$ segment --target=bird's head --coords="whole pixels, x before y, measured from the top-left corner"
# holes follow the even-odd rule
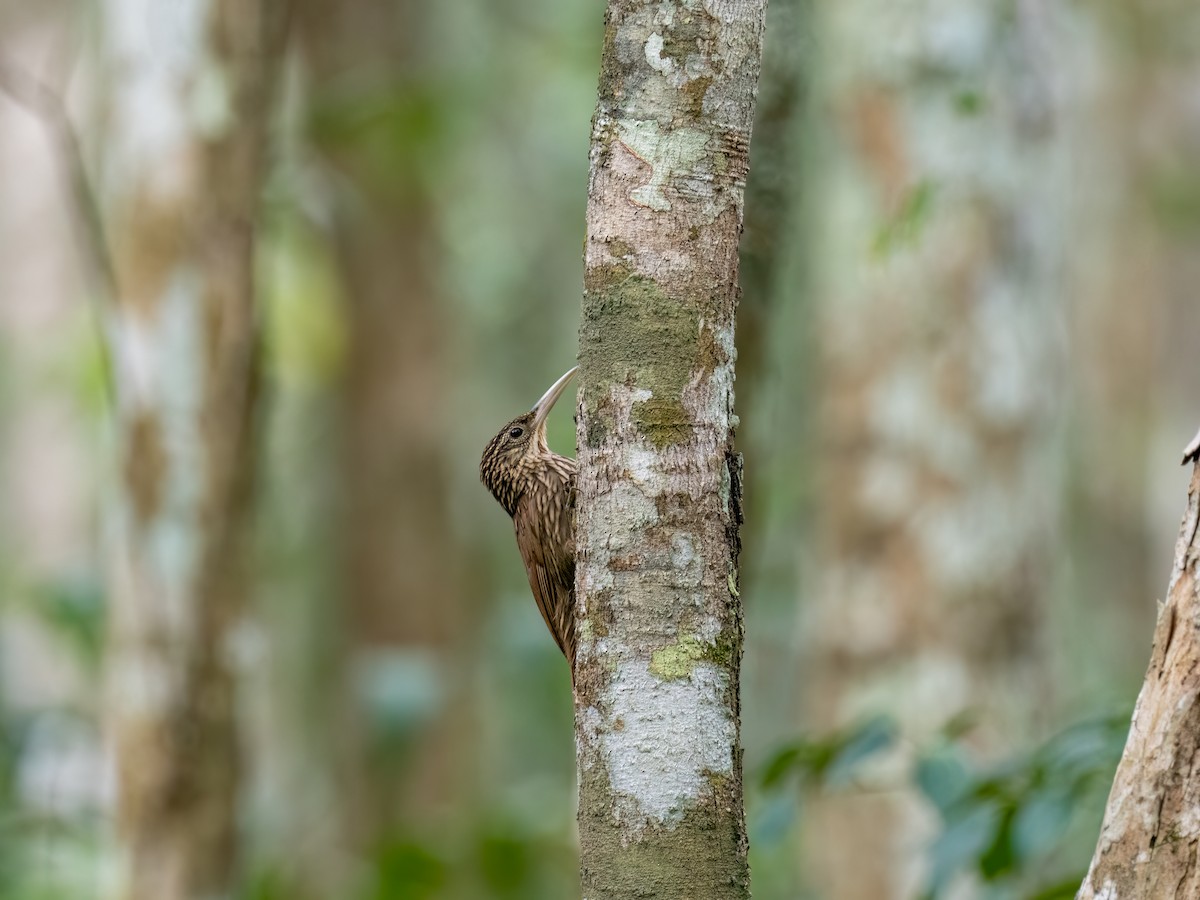
[[[505,424],[485,448],[480,462],[480,478],[492,494],[511,515],[524,489],[524,478],[531,468],[530,463],[539,456],[550,453],[546,435],[546,418],[578,369],[574,367],[553,384],[530,410]]]

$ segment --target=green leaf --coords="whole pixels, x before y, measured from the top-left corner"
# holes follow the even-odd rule
[[[103,585],[95,578],[86,576],[57,579],[39,586],[35,591],[36,611],[42,620],[77,651],[78,656],[92,671],[99,668],[104,632],[106,601]]]
[[[966,765],[956,749],[952,747],[944,747],[918,760],[914,776],[916,784],[937,808],[945,819],[951,808],[970,792],[973,786],[973,779]]]
[[[794,770],[798,767],[801,755],[804,751],[804,744],[796,743],[787,746],[778,751],[765,766],[760,777],[760,783],[763,788],[770,788],[775,786]]]
[[[975,116],[983,112],[986,106],[986,99],[981,91],[974,89],[963,89],[954,95],[953,102],[955,111],[965,117]]]
[[[435,897],[447,881],[447,869],[445,863],[426,847],[412,842],[400,841],[385,846],[375,857],[376,875],[374,900],[424,900]]]
[[[768,847],[778,845],[788,835],[797,819],[798,807],[795,799],[792,795],[784,793],[773,793],[764,800],[754,805],[750,828],[751,847]]]
[[[797,774],[809,781],[822,783],[830,787],[837,787],[851,780],[866,760],[891,746],[896,738],[896,725],[886,717],[877,717],[861,724],[833,734],[819,740],[798,741],[784,747],[776,753],[764,768],[760,784],[769,789],[791,774]]]
[[[1086,876],[1086,869],[1043,889],[1028,897],[1028,900],[1073,900]]]
[[[517,836],[492,832],[482,836],[478,848],[479,866],[485,881],[493,893],[502,896],[516,896],[527,884],[536,868],[534,864],[534,850],[529,843]]]
[[[886,717],[878,717],[865,723],[856,730],[845,736],[842,744],[835,752],[824,774],[825,783],[830,786],[838,786],[851,780],[861,765],[869,758],[891,747],[896,740],[897,730],[895,723]]]
[[[913,186],[905,196],[895,214],[879,230],[873,242],[872,249],[876,257],[887,257],[899,250],[916,244],[932,213],[935,190],[933,183],[925,178]]]
[[[1015,851],[1021,860],[1033,859],[1051,850],[1063,836],[1072,818],[1073,806],[1073,797],[1068,786],[1054,786],[1048,790],[1036,793],[1021,807],[1016,816],[1013,828]]]
[[[986,881],[994,881],[1013,871],[1017,864],[1017,857],[1014,846],[1012,828],[1015,812],[1014,808],[1010,807],[1000,811],[994,829],[992,841],[984,853],[980,855],[978,869]]]
[[[955,874],[970,866],[974,866],[988,848],[992,846],[999,817],[998,811],[992,807],[981,806],[973,809],[965,816],[947,827],[931,848],[931,879],[934,895],[941,891]]]

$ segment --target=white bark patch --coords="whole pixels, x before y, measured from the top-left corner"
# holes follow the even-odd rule
[[[146,570],[130,584],[155,585],[155,597],[136,597],[138,626],[160,638],[185,641],[193,626],[190,596],[199,562],[198,531],[199,504],[204,488],[204,443],[198,426],[203,398],[202,297],[198,275],[183,265],[169,282],[163,299],[147,317],[132,311],[120,314],[111,327],[122,417],[149,415],[159,424],[165,463],[160,504],[143,539],[135,538],[130,533],[134,520],[133,509],[120,509],[119,526],[128,543],[121,552],[128,555],[140,543],[147,555],[136,563]]]
[[[137,652],[129,648],[122,648],[123,652],[111,654],[115,659],[109,664],[108,677],[109,702],[121,715],[133,720],[159,718],[177,706],[183,693],[183,686],[180,676],[180,667],[169,664],[165,655]]]
[[[222,67],[215,63],[210,63],[198,73],[192,95],[192,119],[198,132],[207,139],[214,140],[224,135],[234,124],[234,116],[232,90],[228,75]]]
[[[873,453],[865,464],[856,502],[873,511],[881,520],[896,523],[905,522],[918,501],[920,494],[915,472],[910,465],[886,453]]]
[[[580,765],[586,770],[602,763],[615,798],[613,812],[631,841],[648,825],[673,826],[711,790],[710,777],[731,775],[738,728],[728,705],[729,673],[705,657],[722,633],[722,620],[708,604],[716,586],[724,587],[724,562],[718,579],[708,564],[703,535],[680,527],[655,549],[644,546],[640,533],[649,526],[663,527],[655,500],[681,494],[701,501],[729,488],[723,453],[709,431],[713,420],[727,423],[731,372],[722,366],[714,377],[695,379],[685,391],[685,406],[703,428],[694,437],[702,446],[651,448],[638,436],[631,417],[635,404],[651,399],[651,392],[618,384],[610,388],[614,433],[597,448],[581,448],[581,492],[594,499],[580,511],[579,540],[586,551],[579,575],[586,617],[596,614],[597,590],[606,588],[615,616],[646,617],[647,641],[634,647],[610,637],[595,637],[588,628],[580,629],[579,659],[602,657],[610,674],[594,705],[580,712]],[[614,559],[628,556],[639,561],[637,567],[613,566]],[[664,607],[663,591],[676,595],[673,610]],[[653,659],[665,662],[655,670]],[[720,330],[718,341],[730,337]]]
[[[614,587],[614,577],[609,567],[613,554],[629,547],[631,535],[625,526],[631,519],[641,527],[655,523],[658,518],[654,503],[638,488],[627,483],[617,483],[593,504],[587,527],[594,563],[582,568],[582,586],[589,596],[597,591]]]
[[[663,3],[656,7],[652,5],[631,12],[624,20],[618,30],[616,42],[621,54],[633,54],[639,46],[651,68],[661,75],[662,79],[650,79],[638,86],[633,105],[629,108],[663,113],[660,120],[669,122],[672,117],[667,112],[673,108],[675,99],[671,92],[678,89],[694,78],[713,75],[711,60],[698,52],[688,53],[682,58],[661,55],[666,45],[665,33],[677,25],[691,25],[699,4],[691,3],[681,5]]]
[[[701,319],[699,323],[700,341],[704,341],[703,331],[711,330],[713,344],[720,349],[722,361],[710,373],[697,372],[683,391],[682,404],[696,422],[714,423],[723,430],[730,424],[732,416],[731,402],[734,395],[734,363],[736,356],[733,324],[708,321]]]
[[[922,549],[922,558],[939,562],[930,574],[946,590],[967,590],[974,586],[998,582],[1017,569],[1029,551],[1029,526],[1022,521],[1030,512],[1029,490],[1027,484],[985,483],[970,495],[930,501],[915,510],[911,518],[911,528]]]
[[[196,76],[212,67],[208,46],[211,0],[172,0],[167,4],[152,0],[108,0],[102,5],[110,35],[111,52],[115,62],[114,127],[109,131],[120,149],[108,155],[122,168],[109,181],[122,190],[127,183],[140,183],[159,196],[177,196],[191,181],[190,149],[196,109],[194,91],[200,91],[202,113],[212,113],[213,85]]]
[[[672,564],[677,571],[686,571],[690,569],[692,564],[696,559],[696,555],[694,545],[688,537],[682,534],[676,534],[671,537],[670,547]]]
[[[1172,831],[1173,836],[1181,840],[1191,840],[1200,834],[1200,809],[1193,807],[1185,807],[1179,814],[1175,821]],[[1181,701],[1180,706],[1190,705],[1191,701]],[[1177,714],[1183,714],[1180,709]]]
[[[939,402],[933,374],[929,370],[926,360],[911,358],[898,362],[887,375],[872,386],[868,395],[870,429],[883,445],[905,452],[950,478],[966,481],[974,475],[980,453],[978,442],[965,423],[947,415]]]
[[[687,680],[665,682],[649,672],[643,660],[619,662],[608,692],[612,710],[607,716],[589,708],[585,713],[585,726],[598,728],[590,734],[606,767],[616,799],[616,815],[625,828],[636,834],[647,825],[673,826],[706,794],[710,775],[732,775],[736,731],[723,697],[728,683],[727,675],[712,663],[698,663]]]
[[[664,74],[670,74],[674,68],[674,62],[669,58],[665,58],[661,56],[664,45],[663,36],[658,32],[653,32],[647,40],[645,46],[645,56],[648,63],[656,70]]]
[[[707,184],[707,195],[712,195],[711,183],[704,180],[704,173],[697,173],[697,166],[707,158],[706,147],[709,139],[704,132],[689,128],[663,128],[654,120],[629,120],[620,123],[620,140],[625,147],[650,168],[650,182],[631,190],[630,201],[657,211],[669,211],[673,207],[664,190],[669,187],[678,190],[676,179],[682,176],[700,174],[700,184]]]
[[[631,446],[626,452],[627,471],[634,482],[639,485],[649,485],[654,475],[654,469],[656,458],[653,452],[642,447]],[[647,396],[649,400],[649,392],[644,392]]]

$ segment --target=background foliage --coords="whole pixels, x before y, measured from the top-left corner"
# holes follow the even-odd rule
[[[377,3],[375,26],[398,41],[333,64],[321,62],[322,30],[307,32],[286,61],[260,250],[268,378],[255,532],[255,603],[235,649],[243,672],[249,782],[242,829],[245,898],[564,898],[576,893],[571,695],[564,666],[535,612],[504,515],[476,481],[478,453],[493,431],[574,362],[589,135],[602,33],[601,5],[593,0],[460,0],[433,4]],[[974,739],[988,709],[945,723],[936,741],[915,747],[890,718],[853,722],[831,734],[810,734],[796,676],[814,517],[813,305],[807,239],[823,225],[806,205],[816,179],[810,143],[829,118],[811,92],[820,45],[806,0],[772,0],[745,228],[738,395],[749,484],[742,593],[747,613],[744,731],[755,895],[766,900],[823,896],[797,863],[807,802],[916,784],[925,799],[933,838],[922,845],[928,895],[1047,899],[1072,895],[1089,857],[1149,645],[1155,598],[1163,589],[1184,480],[1170,467],[1195,425],[1199,168],[1200,110],[1177,86],[1198,64],[1196,13],[1177,3],[1064,5],[1077,88],[1074,190],[1111,230],[1128,227],[1131,269],[1112,276],[1132,289],[1117,312],[1086,290],[1099,261],[1082,239],[1067,263],[1076,276],[1059,323],[1068,349],[1060,407],[1064,434],[1046,437],[1066,474],[1047,629],[1054,678],[1044,694],[1019,698],[1045,727],[1013,738],[1014,751],[993,759]],[[100,897],[112,875],[112,764],[104,737],[105,498],[111,452],[102,360],[70,231],[70,212],[44,132],[25,110],[0,98],[0,899]],[[423,413],[381,427],[379,440],[431,448],[439,461],[429,496],[414,497],[402,476],[373,485],[379,504],[436,525],[439,542],[419,560],[405,544],[381,549],[400,569],[430,567],[444,576],[368,620],[393,638],[369,641],[349,621],[346,434],[356,413],[350,363],[360,351],[344,238],[384,227],[389,238],[421,248],[405,265],[420,273],[421,297],[391,271],[374,279],[396,298],[390,328],[421,320],[436,348],[387,389],[429,397]],[[12,0],[0,6],[0,52],[63,85],[94,165],[104,163],[103,124],[92,117],[102,40],[87,2]],[[920,179],[892,217],[873,226],[879,255],[910,253],[939,204],[939,185]],[[551,422],[551,444],[564,451],[573,443],[569,412]],[[1105,179],[1101,145],[1117,155],[1124,180]],[[986,115],[975,95],[961,95],[962,115]],[[1067,243],[1098,221],[1067,220]]]

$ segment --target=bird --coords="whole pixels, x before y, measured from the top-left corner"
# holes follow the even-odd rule
[[[570,665],[573,679],[575,656],[574,610],[576,461],[550,451],[546,435],[546,419],[579,367],[574,367],[555,381],[531,410],[506,423],[484,449],[480,463],[480,479],[493,496],[512,518],[517,544],[537,606],[557,645]]]

